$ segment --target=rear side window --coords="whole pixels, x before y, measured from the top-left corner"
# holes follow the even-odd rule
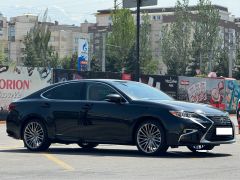
[[[65,84],[61,86],[59,86],[48,91],[44,93],[43,92],[43,97],[50,99],[70,100],[83,100],[84,96],[84,83],[68,83],[70,84]]]

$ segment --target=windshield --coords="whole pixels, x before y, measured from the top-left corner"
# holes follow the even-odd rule
[[[116,87],[130,97],[131,99],[136,100],[150,99],[153,100],[174,100],[171,97],[159,90],[148,85],[142,83],[130,81],[116,81],[113,83],[115,87]]]

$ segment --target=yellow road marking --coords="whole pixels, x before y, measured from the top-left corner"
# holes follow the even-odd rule
[[[44,156],[48,159],[50,160],[56,164],[60,166],[65,170],[70,171],[74,171],[75,169],[74,168],[63,161],[54,156],[53,155],[44,153],[45,154],[41,154]]]
[[[7,150],[8,149],[13,150],[24,147],[22,146],[0,146],[0,150]]]

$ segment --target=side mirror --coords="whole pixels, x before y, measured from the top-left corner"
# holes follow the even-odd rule
[[[122,97],[118,94],[110,94],[106,96],[106,100],[110,102],[121,103],[122,99]]]

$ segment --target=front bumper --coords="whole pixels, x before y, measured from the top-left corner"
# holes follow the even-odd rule
[[[225,118],[224,121],[220,120],[222,121],[218,120],[224,118],[221,116],[211,116],[209,117],[205,117],[212,123],[204,129],[205,128],[198,127],[200,128],[189,129],[188,132],[182,133],[179,138],[178,143],[180,145],[189,145],[198,144],[196,145],[202,144],[204,145],[209,144],[213,145],[226,144],[230,144],[236,142],[235,137],[234,125],[228,117],[223,117]],[[232,135],[217,135],[216,130],[218,128],[231,128],[232,130]]]

